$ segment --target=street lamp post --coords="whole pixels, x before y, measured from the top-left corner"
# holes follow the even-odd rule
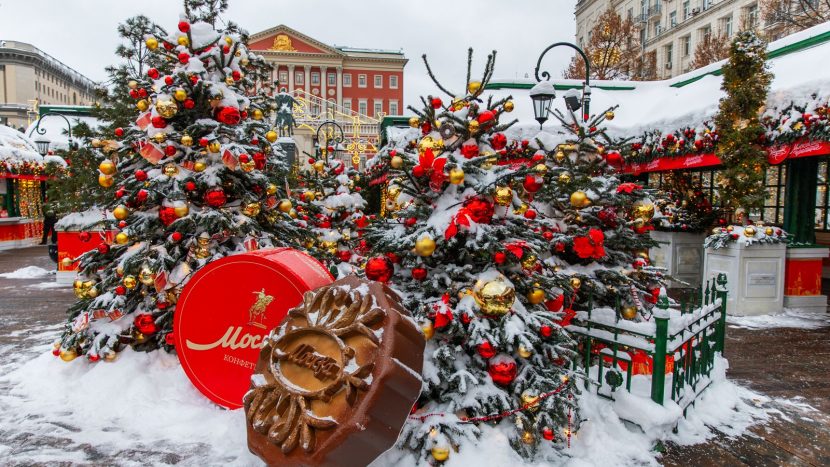
[[[51,111],[47,111],[38,119],[36,125],[30,132],[28,136],[30,136],[36,131],[40,136],[35,139],[39,152],[43,155],[47,155],[50,142],[49,138],[44,137],[47,131],[46,128],[41,128],[40,125],[44,118],[51,116],[57,116],[63,118],[67,125],[67,132],[69,140],[69,149],[75,149],[72,139],[72,125],[68,118],[63,114]]]
[[[319,125],[316,131],[315,139],[325,160],[328,164],[328,153],[336,151],[345,140],[345,136],[343,128],[337,123],[331,120],[326,120]],[[329,151],[330,143],[334,143],[331,151]]]
[[[540,72],[541,62],[546,53],[553,48],[560,46],[564,46],[572,48],[578,52],[582,56],[585,66],[585,80],[582,91],[581,102],[578,96],[571,94],[566,94],[565,99],[567,108],[574,112],[582,108],[583,121],[587,121],[590,116],[590,99],[591,94],[590,81],[590,63],[588,58],[582,49],[572,43],[564,42],[558,42],[547,47],[538,58],[535,70],[535,76],[538,84],[533,87],[530,92],[530,96],[533,101],[535,119],[542,125],[547,119],[551,103],[555,97],[555,93],[554,86],[549,82],[550,74],[546,71]],[[541,81],[543,77],[546,81]]]

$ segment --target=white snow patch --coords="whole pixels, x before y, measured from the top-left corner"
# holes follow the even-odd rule
[[[8,279],[32,279],[44,277],[54,273],[54,271],[49,271],[43,268],[36,266],[28,266],[6,273],[0,273],[0,277]]]
[[[826,313],[819,313],[796,309],[785,308],[782,312],[773,314],[749,316],[739,316],[727,315],[727,323],[734,327],[748,329],[794,328],[803,329],[816,329],[830,325],[830,316]]]

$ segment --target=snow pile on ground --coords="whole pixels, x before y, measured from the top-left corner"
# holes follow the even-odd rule
[[[43,268],[36,266],[28,266],[6,273],[0,273],[0,277],[8,279],[32,279],[41,278],[56,273],[53,271],[49,271]]]
[[[70,288],[71,284],[56,282],[57,281],[51,281],[45,282],[31,284],[26,287],[33,289],[37,289]]]
[[[727,315],[727,322],[730,326],[747,329],[793,328],[804,329],[816,329],[830,325],[830,316],[825,313],[818,313],[802,310],[785,308],[781,313],[750,316],[739,316]]]

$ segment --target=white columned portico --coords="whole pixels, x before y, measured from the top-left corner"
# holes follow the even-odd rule
[[[321,79],[320,87],[321,97],[323,100],[323,108],[321,109],[324,114],[328,113],[327,112],[328,105],[327,84],[327,71],[328,67],[320,65],[320,69]]]
[[[343,106],[342,87],[342,75],[343,67],[339,65],[336,69],[336,102],[338,106]]]
[[[295,65],[288,64],[288,71],[289,75],[288,80],[288,92],[293,92],[295,87],[294,80]]]
[[[310,76],[311,67],[310,65],[306,65],[304,66],[305,74],[305,90],[308,95],[312,94],[311,93],[311,89]]]

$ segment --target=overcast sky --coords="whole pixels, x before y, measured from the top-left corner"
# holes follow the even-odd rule
[[[224,16],[254,33],[282,23],[327,44],[369,48],[402,49],[410,61],[405,68],[405,105],[416,104],[418,96],[437,92],[427,75],[420,57],[426,53],[439,80],[448,88],[460,91],[464,83],[466,49],[471,46],[476,50],[473,75],[480,76],[487,53],[495,48],[498,52],[495,77],[507,78],[532,76],[538,56],[547,45],[557,41],[573,41],[575,28],[573,17],[575,0],[357,0],[353,1],[319,0],[231,0],[229,9]],[[96,81],[105,79],[104,67],[116,60],[113,53],[118,41],[116,25],[132,15],[145,14],[168,30],[174,30],[182,4],[176,0],[0,0],[0,39],[15,40],[31,43]],[[571,56],[570,49],[562,48],[548,54],[542,67],[559,78]]]

